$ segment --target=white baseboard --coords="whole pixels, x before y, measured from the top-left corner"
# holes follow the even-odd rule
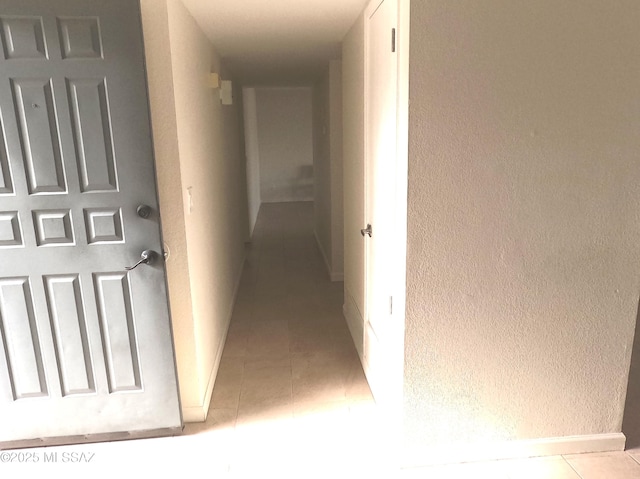
[[[343,313],[353,340],[355,346],[362,363],[364,360],[364,319],[351,295],[345,287],[343,310]]]
[[[344,273],[336,273],[332,272],[330,273],[331,281],[334,282],[343,282],[344,280]]]
[[[280,197],[282,198],[272,199],[261,199],[261,204],[268,203],[285,203],[306,202],[314,202],[314,198],[304,197],[305,198],[291,197]]]
[[[203,399],[202,405],[198,406],[184,407],[182,409],[184,423],[201,422],[207,421],[206,420],[212,396],[214,386],[221,360],[230,324],[238,293],[246,258],[246,255],[243,259],[234,289],[230,309],[228,313],[224,332],[218,344],[216,356],[212,367]]]
[[[344,281],[344,272],[334,272],[330,263],[327,255],[319,238],[316,230],[314,228],[314,235],[315,239],[324,261],[329,277],[332,282],[339,282]]]
[[[622,433],[603,434],[535,439],[464,445],[453,445],[430,448],[407,448],[401,454],[402,468],[411,468],[456,463],[533,457],[602,452],[623,451],[625,446],[626,438]]]
[[[190,407],[182,407],[183,420],[185,423],[189,423],[206,422],[206,412],[204,406],[194,406]]]

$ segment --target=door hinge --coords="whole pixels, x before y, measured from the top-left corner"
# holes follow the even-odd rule
[[[391,41],[392,52],[395,53],[396,51],[396,29],[394,28],[392,28]]]
[[[389,303],[390,305],[390,313],[388,314],[392,315],[393,313],[393,298],[391,295]]]

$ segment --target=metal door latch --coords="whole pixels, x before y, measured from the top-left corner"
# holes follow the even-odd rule
[[[141,253],[141,259],[134,265],[129,267],[125,267],[126,271],[130,271],[136,268],[142,264],[152,264],[157,258],[159,254],[152,250],[146,250]]]

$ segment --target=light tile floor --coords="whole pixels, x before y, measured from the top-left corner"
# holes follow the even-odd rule
[[[207,421],[200,424],[187,424],[183,436],[175,437],[15,451],[37,453],[38,463],[0,464],[0,478],[61,477],[194,477],[217,478],[231,477],[266,478],[276,477],[325,478],[370,477],[374,478],[487,479],[640,479],[640,449],[625,452],[495,461],[399,470],[390,462],[391,438],[385,432],[342,315],[343,284],[330,282],[313,235],[313,207],[311,203],[263,204],[248,255]],[[56,458],[45,463],[45,453],[58,453]]]

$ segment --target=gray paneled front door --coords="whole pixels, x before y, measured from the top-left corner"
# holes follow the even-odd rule
[[[31,440],[66,437],[58,442],[75,441],[70,436],[88,436],[129,432],[135,435],[151,430],[181,427],[181,417],[167,299],[148,111],[139,4],[134,0],[2,0],[0,7],[0,445],[28,444]],[[130,270],[125,269],[139,261],[143,250],[157,251],[155,261]],[[140,205],[147,205],[149,210],[137,212]]]

